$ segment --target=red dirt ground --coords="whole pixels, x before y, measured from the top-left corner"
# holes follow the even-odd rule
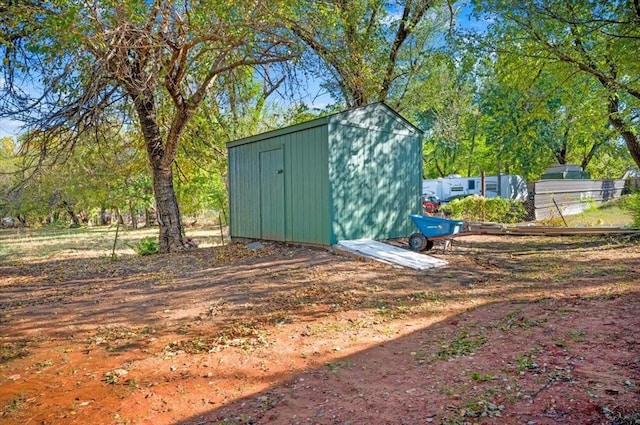
[[[640,422],[640,252],[637,240],[469,236],[455,240],[452,250],[432,254],[449,262],[449,266],[424,273],[339,255],[322,249],[272,244],[254,252],[241,245],[191,250],[179,255],[118,259],[74,259],[22,264],[0,263],[0,422],[4,424],[524,424],[636,424]]]

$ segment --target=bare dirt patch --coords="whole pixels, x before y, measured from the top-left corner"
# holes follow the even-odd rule
[[[41,262],[0,262],[0,422],[8,424],[263,424],[471,424],[475,423],[534,424],[634,424],[640,421],[640,248],[634,240],[593,238],[547,238],[470,236],[457,239],[451,251],[433,254],[448,261],[450,266],[424,273],[336,255],[326,250],[275,244],[253,251],[241,245],[192,250],[179,255],[123,258],[118,260],[73,258]]]

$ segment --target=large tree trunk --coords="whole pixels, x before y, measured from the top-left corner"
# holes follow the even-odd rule
[[[159,245],[159,252],[174,252],[183,249],[183,229],[178,204],[173,185],[173,177],[171,168],[165,169],[154,166],[153,175],[153,186],[157,209],[157,218],[160,226]]]
[[[146,91],[134,97],[134,102],[144,137],[149,160],[152,170],[154,196],[156,201],[157,217],[159,224],[159,253],[166,253],[178,251],[183,249],[183,229],[178,204],[173,185],[173,176],[172,167],[175,156],[175,146],[180,133],[173,135],[173,140],[164,143],[157,123],[153,93]]]

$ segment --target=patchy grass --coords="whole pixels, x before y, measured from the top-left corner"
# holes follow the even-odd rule
[[[526,372],[537,372],[540,367],[537,361],[537,358],[541,351],[541,346],[537,346],[524,353],[520,353],[515,355],[516,364],[516,368],[519,373],[523,374]]]
[[[489,382],[494,379],[493,375],[488,373],[484,373],[473,371],[470,375],[473,380],[479,382]]]
[[[574,331],[571,331],[566,334],[567,339],[568,339],[575,343],[583,343],[587,341],[586,335],[587,337],[587,335],[586,331],[582,330],[578,330]]]
[[[29,352],[26,342],[5,342],[0,344],[0,364],[6,362],[7,362],[27,356]]]
[[[439,350],[435,354],[436,357],[441,360],[447,360],[453,357],[463,356],[474,353],[477,348],[485,344],[487,338],[477,335],[471,335],[466,332],[462,332],[457,335],[456,340],[442,344]]]
[[[68,229],[62,229],[54,227],[30,228],[0,229],[0,259],[16,258],[23,262],[36,261],[59,258],[85,258],[110,257],[112,252],[116,233],[116,226],[89,227],[83,226],[78,228]],[[118,231],[118,238],[116,242],[115,255],[120,256],[136,255],[133,248],[148,238],[158,238],[158,227],[134,229],[120,228]],[[187,232],[189,237],[195,240],[199,247],[207,247],[221,245],[220,230],[213,227],[191,228]]]
[[[11,399],[8,404],[5,405],[0,417],[7,416],[11,416],[15,415],[24,407],[27,402],[27,397],[23,394],[18,394]]]
[[[633,217],[631,212],[621,206],[621,201],[618,199],[598,205],[593,204],[580,214],[565,215],[564,217],[569,227],[632,227],[633,223]],[[541,220],[542,224],[561,227],[565,225],[560,216],[555,216],[550,219]]]
[[[11,247],[7,244],[3,242],[4,243],[0,243],[0,261],[7,259],[11,257],[15,257],[17,253],[14,247]]]
[[[535,319],[527,318],[521,307],[511,312],[507,315],[502,323],[497,326],[501,329],[504,330],[515,328],[528,328],[533,327],[540,326],[549,320],[545,318],[539,319]]]
[[[352,360],[346,359],[348,360],[341,360],[333,362],[330,362],[326,363],[326,365],[330,372],[334,374],[338,374],[338,372],[342,369],[352,370],[355,366],[354,362]]]

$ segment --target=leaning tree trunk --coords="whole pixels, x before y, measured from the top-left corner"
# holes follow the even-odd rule
[[[603,77],[598,77],[601,84],[609,92],[608,97],[608,121],[612,126],[624,140],[631,156],[635,163],[640,167],[640,139],[629,122],[622,118],[620,108],[620,97],[616,90],[616,88],[612,82]],[[614,79],[618,76],[614,66],[610,64],[613,74]]]
[[[609,122],[622,137],[626,144],[632,158],[636,164],[640,167],[640,139],[636,133],[631,128],[620,116],[619,98],[614,94],[610,94],[608,107],[609,117],[608,115]]]
[[[70,217],[72,221],[72,226],[75,227],[80,227],[80,221],[75,213],[75,212],[72,207],[67,201],[63,201],[62,204]]]

